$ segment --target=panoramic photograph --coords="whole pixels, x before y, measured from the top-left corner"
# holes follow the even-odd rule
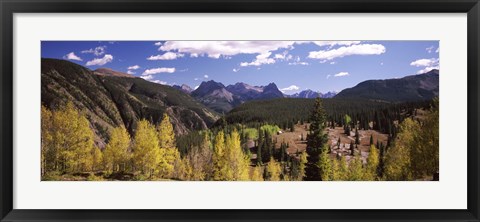
[[[307,41],[156,41],[41,41],[41,181],[321,181],[439,181],[439,90],[440,54],[439,41],[333,41],[329,40]]]

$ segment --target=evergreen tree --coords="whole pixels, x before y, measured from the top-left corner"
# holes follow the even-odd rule
[[[308,155],[307,157],[306,172],[306,180],[312,181],[316,181],[321,180],[320,170],[317,164],[323,147],[328,141],[327,135],[324,133],[326,116],[325,111],[323,108],[321,98],[316,98],[314,108],[312,111],[310,120],[311,122],[309,132],[307,136],[307,147],[306,151]]]
[[[354,155],[354,143],[352,140],[350,144],[350,149],[351,155]]]
[[[360,142],[358,128],[356,128],[355,131],[355,144],[360,144]]]

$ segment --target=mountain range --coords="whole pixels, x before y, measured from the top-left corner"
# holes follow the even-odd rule
[[[335,96],[336,94],[336,92],[328,92],[324,94],[320,92],[312,91],[314,90],[306,89],[308,90],[301,91],[301,92],[290,95],[285,95],[285,97],[290,98],[306,98],[310,99],[315,98],[331,98]]]
[[[277,98],[283,98],[283,94],[274,83],[271,83],[266,86],[252,86],[245,83],[237,83],[233,85],[225,86],[221,83],[211,80],[206,82],[202,82],[197,89],[191,92],[191,96],[193,97],[208,107],[220,113],[226,113],[233,109],[236,106],[245,102],[253,100],[261,100]]]
[[[265,86],[254,86],[241,82],[231,85],[226,86],[221,83],[211,80],[206,82],[202,82],[197,89],[193,90],[187,85],[183,84],[182,86],[174,85],[173,87],[189,94],[208,107],[220,113],[226,113],[242,103],[254,100],[263,100],[281,98],[331,98],[337,94],[334,92],[329,92],[324,94],[310,90],[306,90],[290,95],[283,94],[278,88],[275,83],[271,83]]]
[[[64,60],[41,58],[41,100],[43,105],[53,110],[71,101],[80,110],[86,114],[96,135],[95,141],[101,148],[105,143],[110,129],[123,124],[133,136],[137,122],[141,119],[147,119],[156,124],[160,121],[163,113],[168,113],[177,135],[185,134],[193,130],[207,129],[213,125],[222,113],[227,113],[242,104],[252,101],[272,100],[282,98],[302,98],[306,99],[319,97],[324,98],[366,100],[393,103],[411,101],[429,100],[439,95],[439,70],[433,70],[428,73],[404,77],[399,79],[369,80],[362,82],[351,88],[345,89],[337,94],[330,92],[324,94],[310,90],[306,90],[289,96],[283,94],[273,82],[265,86],[254,86],[241,82],[226,86],[213,80],[203,82],[194,90],[187,85],[175,86],[163,85],[147,81],[138,77],[106,68],[91,70],[80,65]],[[274,100],[281,102],[285,100]]]
[[[439,70],[434,69],[428,72],[421,74],[408,76],[396,79],[374,80],[369,80],[362,82],[351,88],[344,89],[333,98],[349,98],[364,99],[398,103],[400,102],[428,100],[439,96]]]

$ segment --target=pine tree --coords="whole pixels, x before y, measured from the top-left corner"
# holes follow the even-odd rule
[[[354,143],[352,140],[350,144],[350,149],[351,155],[354,155]]]
[[[307,158],[308,161],[306,167],[306,180],[312,181],[316,181],[321,180],[320,170],[317,164],[323,147],[327,142],[328,139],[326,134],[324,133],[326,117],[325,111],[323,108],[321,98],[316,98],[314,108],[312,111],[311,116],[311,122],[309,132],[310,132],[307,136],[307,148],[306,150],[308,155]]]
[[[355,131],[355,144],[360,144],[360,142],[358,128],[356,128]]]

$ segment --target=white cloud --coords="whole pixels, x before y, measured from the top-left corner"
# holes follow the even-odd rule
[[[73,52],[71,52],[67,54],[62,58],[69,60],[83,61],[81,58],[74,54],[76,53]]]
[[[422,67],[427,66],[431,66],[437,64],[438,64],[438,58],[431,58],[429,59],[419,59],[414,61],[410,63],[411,66]]]
[[[208,75],[204,75],[204,78],[207,79],[210,77]]]
[[[439,53],[439,49],[440,51],[439,47],[434,51],[437,53]]]
[[[359,44],[362,42],[360,41],[313,41],[313,43],[319,46],[327,46],[331,47],[339,45],[344,46],[348,46],[352,45]]]
[[[338,77],[349,76],[349,73],[347,72],[340,72],[336,74],[334,74],[334,77]]]
[[[421,74],[426,73],[434,69],[435,69],[439,70],[440,68],[438,65],[436,66],[431,66],[425,67],[425,68],[418,71],[417,72],[416,74]]]
[[[144,75],[146,76],[141,76],[142,79],[147,80],[153,80],[153,75]]]
[[[378,55],[386,52],[386,50],[384,46],[380,44],[358,44],[360,45],[343,46],[339,48],[328,50],[315,51],[309,52],[308,58],[314,59],[327,60],[331,60],[337,58],[341,58],[346,56],[355,55]]]
[[[292,63],[288,63],[288,65],[309,65],[309,63],[307,62],[290,62]]]
[[[290,54],[289,57],[287,55],[287,60],[292,60],[293,58],[293,62],[288,63],[288,65],[309,65],[309,63],[307,62],[301,62],[301,60],[299,56],[296,56],[294,59]]]
[[[184,54],[172,52],[166,52],[166,53],[162,55],[158,55],[154,56],[153,55],[147,58],[147,60],[174,60],[178,58],[180,58],[184,56]]]
[[[137,72],[134,72],[130,70],[129,71],[128,69],[127,74],[133,75]]]
[[[267,53],[264,53],[257,55],[255,60],[249,63],[248,62],[244,62],[240,63],[240,66],[244,67],[249,66],[259,66],[265,64],[271,64],[275,63],[275,59],[268,57],[273,53],[269,52],[265,52]]]
[[[141,78],[148,81],[153,82],[158,84],[167,85],[167,82],[159,80],[155,80],[153,75],[143,75],[145,76],[140,76],[140,78]]]
[[[240,69],[233,68],[235,69],[231,70],[234,72],[238,72]]]
[[[175,72],[175,68],[168,68],[163,67],[159,68],[147,69],[141,74],[144,75],[150,75],[162,73],[173,73]]]
[[[275,51],[281,48],[292,48],[296,41],[166,41],[160,48],[160,50],[165,51],[177,51],[181,53],[188,53],[191,57],[206,56],[217,59],[223,56],[233,56],[239,54],[264,54],[268,52]]]
[[[326,79],[329,79],[331,76],[329,73],[326,77]]]
[[[332,65],[337,64],[335,63],[337,62],[333,61],[329,63]]]
[[[379,64],[382,66],[385,64],[382,62]]]
[[[153,44],[156,46],[162,46],[162,42],[157,42]]]
[[[152,82],[163,85],[168,85],[168,83],[164,81],[158,80],[153,80],[150,82]]]
[[[113,56],[110,54],[105,54],[103,58],[96,58],[92,60],[87,62],[86,65],[87,66],[91,66],[96,65],[101,66],[106,64],[107,63],[111,62],[113,60]]]
[[[280,89],[280,91],[282,91],[284,93],[288,91],[293,91],[301,89],[299,87],[295,85],[291,85],[291,86],[284,88]]]
[[[86,50],[81,51],[81,53],[91,53],[97,56],[103,55],[105,52],[106,46],[99,46],[95,48],[93,48]]]
[[[194,78],[195,81],[198,81],[200,79],[198,78]]]
[[[429,59],[419,59],[414,61],[410,63],[411,66],[420,67],[425,67],[422,69],[417,71],[417,74],[420,74],[428,72],[434,69],[440,69],[439,64],[439,59],[437,58],[431,58]]]
[[[136,70],[140,68],[140,66],[138,65],[133,65],[135,66],[130,66],[126,69],[131,70]]]
[[[283,54],[275,54],[274,57],[276,59],[285,59],[285,55]]]
[[[434,46],[429,46],[431,47],[426,48],[426,50],[428,53],[432,53],[434,50]]]

